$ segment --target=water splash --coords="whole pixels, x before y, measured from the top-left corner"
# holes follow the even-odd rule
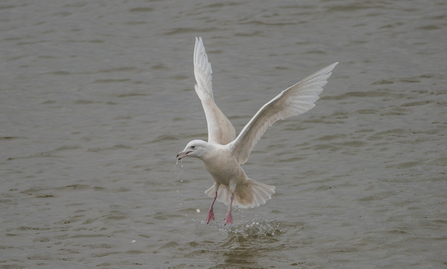
[[[177,165],[179,164],[179,160],[176,160],[175,169],[175,173],[177,177],[177,178],[180,182],[184,182],[182,181],[184,180],[180,179],[180,175],[178,171],[177,170]],[[183,168],[182,160],[180,160],[180,168]]]
[[[177,180],[181,182],[182,184],[183,180],[183,179],[180,178],[180,173],[178,172],[177,165],[179,164],[179,160],[176,160],[175,169],[175,173],[177,177]],[[182,195],[183,196],[178,189],[176,191],[178,195],[178,199],[181,199]],[[182,160],[180,160],[180,167],[183,168]],[[183,204],[182,202],[178,203],[182,206]]]
[[[273,236],[281,234],[285,232],[284,230],[280,228],[280,223],[276,218],[270,219],[266,219],[262,217],[258,218],[229,226],[224,226],[223,228],[219,228],[219,230],[229,237],[237,237],[241,236],[246,239],[250,238],[268,236]]]

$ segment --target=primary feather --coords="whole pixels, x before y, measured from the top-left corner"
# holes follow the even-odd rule
[[[194,64],[194,73],[196,80],[195,90],[200,99],[206,116],[208,131],[208,142],[210,142],[224,145],[229,143],[235,139],[236,135],[235,129],[231,123],[215,103],[212,87],[212,69],[210,64],[201,38],[196,38],[193,58]]]
[[[301,114],[306,112],[315,106],[315,102],[319,99],[319,95],[323,90],[323,86],[327,84],[327,80],[330,76],[333,69],[338,63],[338,62],[328,66],[309,76],[292,86],[283,91],[270,101],[263,106],[253,117],[243,129],[234,141],[229,145],[238,163],[243,164],[247,161],[250,153],[255,145],[268,128],[276,121]]]

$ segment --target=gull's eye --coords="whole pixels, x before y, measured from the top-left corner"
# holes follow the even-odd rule
[[[195,149],[195,146],[191,146],[191,149]]]

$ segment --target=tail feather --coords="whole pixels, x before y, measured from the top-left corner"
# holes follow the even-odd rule
[[[209,197],[210,197],[214,198],[215,192],[215,185],[212,186],[204,192],[206,193]]]
[[[266,203],[267,200],[271,199],[271,195],[275,193],[274,186],[264,184],[260,182],[254,180],[248,179],[246,183],[237,185],[234,195],[233,205],[242,208],[252,208],[260,205]],[[231,193],[228,186],[220,185],[218,192],[218,196],[217,201],[222,202],[227,205],[229,205],[231,200]],[[213,186],[204,192],[210,197],[214,197],[215,191]]]

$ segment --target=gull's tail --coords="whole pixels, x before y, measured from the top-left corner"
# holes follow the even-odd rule
[[[264,184],[254,180],[248,179],[245,183],[241,184],[237,184],[234,194],[233,206],[236,206],[242,208],[252,208],[260,205],[266,203],[267,200],[271,199],[271,195],[275,193],[274,186]],[[224,204],[229,205],[230,203],[231,193],[228,186],[222,184],[219,188],[217,201],[223,202]],[[215,193],[214,186],[204,192],[209,196],[213,198]]]

